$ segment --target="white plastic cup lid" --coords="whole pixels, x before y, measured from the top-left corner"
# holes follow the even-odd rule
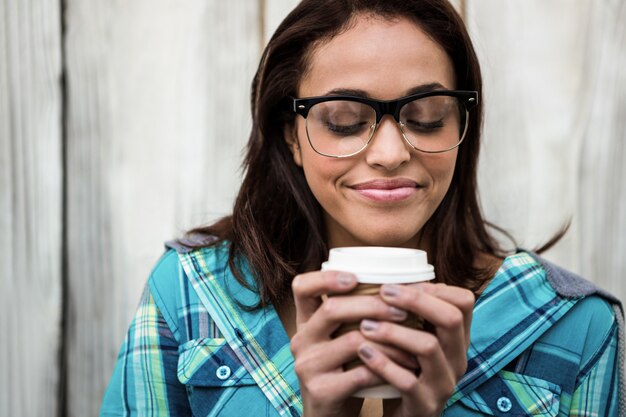
[[[349,272],[355,274],[359,283],[383,284],[381,283],[400,284],[432,280],[435,276],[434,267],[428,263],[426,251],[414,249],[387,247],[343,247],[330,249],[329,259],[322,264],[322,270],[332,270]]]

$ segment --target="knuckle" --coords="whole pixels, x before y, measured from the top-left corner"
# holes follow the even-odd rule
[[[351,347],[356,348],[364,341],[364,338],[359,331],[352,331],[350,332],[345,334],[344,338],[345,337],[347,345]]]
[[[413,378],[405,378],[400,381],[398,387],[397,387],[401,392],[405,392],[406,393],[411,392],[415,390],[417,386],[417,380],[414,376]]]
[[[438,339],[432,335],[425,335],[422,344],[422,351],[423,355],[428,356],[434,356],[440,348]]]
[[[353,373],[352,378],[352,382],[354,386],[362,386],[367,385],[370,381],[370,375],[369,373],[365,367],[360,367],[357,371]]]
[[[300,350],[302,344],[301,341],[301,337],[297,332],[292,338],[290,342],[290,349],[292,353],[295,356]]]
[[[473,309],[475,302],[475,296],[473,292],[466,289],[463,289],[460,295],[460,306],[462,309],[469,310]]]
[[[296,358],[294,362],[294,370],[298,377],[303,378],[305,375],[307,366],[306,361],[298,358]]]
[[[322,304],[320,308],[321,312],[325,315],[328,316],[332,316],[332,315],[337,309],[337,300],[333,297],[328,297]]]
[[[309,395],[309,398],[315,402],[320,402],[326,399],[325,388],[324,384],[320,383],[319,380],[312,380],[307,385],[307,391]]]
[[[463,314],[460,310],[454,309],[447,314],[446,320],[445,327],[449,328],[453,328],[462,326],[464,322]]]
[[[293,293],[295,294],[299,294],[301,293],[303,289],[303,285],[304,281],[302,275],[296,275],[292,281],[291,285]]]
[[[333,384],[329,384],[327,376],[322,375],[318,375],[310,380],[307,386],[307,390],[311,399],[316,403],[327,403],[329,399],[333,399],[337,398],[337,389]]]
[[[429,402],[423,406],[426,414],[429,415],[434,415],[439,414],[440,408],[437,403],[433,402]]]

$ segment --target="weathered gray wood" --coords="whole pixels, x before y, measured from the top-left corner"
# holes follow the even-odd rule
[[[68,75],[71,87],[68,147],[70,272],[70,325],[68,339],[69,416],[95,416],[120,345],[151,267],[163,251],[162,241],[176,236],[189,227],[212,220],[230,211],[233,197],[240,182],[238,169],[250,126],[249,109],[249,86],[259,55],[260,33],[258,8],[248,0],[221,2],[198,0],[179,3],[162,0],[135,0],[123,2],[68,0],[66,17],[69,30],[67,36]]]
[[[263,13],[264,19],[264,31],[263,29],[265,43],[269,40],[280,23],[299,2],[299,0],[261,0],[262,4],[264,7]]]
[[[66,14],[69,89],[68,182],[69,305],[67,349],[69,416],[95,416],[118,349],[151,266],[162,251],[161,242],[200,222],[207,222],[229,211],[239,182],[237,169],[250,124],[248,106],[249,85],[262,45],[297,0],[241,0],[225,3],[194,0],[181,5],[165,1],[87,2],[68,0]],[[467,19],[484,65],[488,113],[480,179],[486,212],[491,219],[513,231],[522,245],[530,247],[548,238],[566,219],[573,215],[573,228],[549,257],[593,279],[626,300],[626,285],[620,279],[626,272],[626,175],[624,143],[626,132],[626,60],[626,5],[621,1],[545,0],[454,0],[456,7],[467,6]],[[0,0],[0,217],[0,327],[7,336],[0,341],[0,416],[55,415],[58,403],[61,291],[61,235],[62,183],[60,2]]]
[[[578,197],[578,205],[581,218],[580,227],[580,249],[579,262],[581,271],[618,295],[626,302],[626,257],[626,71],[626,24],[626,1],[593,1],[590,6],[590,11],[584,24],[588,29],[588,36],[580,46],[585,53],[585,64],[582,68],[584,83],[577,101],[584,116],[580,127],[583,138],[578,161],[580,187]]]
[[[625,294],[621,278],[626,272],[626,263],[623,259],[625,228],[623,159],[625,78],[615,69],[624,64],[624,2],[598,2],[591,0],[520,1],[508,0],[470,0],[468,4],[467,20],[479,53],[484,74],[486,113],[484,145],[480,169],[480,182],[483,205],[488,218],[512,232],[522,246],[532,248],[545,241],[568,219],[572,218],[572,227],[566,236],[547,256],[572,270],[581,272],[624,298]]]
[[[299,2],[299,0],[260,0],[265,9],[263,14],[265,22],[265,26],[263,39],[267,42],[280,23],[287,15]],[[461,14],[465,9],[467,0],[449,0]]]
[[[61,115],[62,111],[60,76],[61,72],[61,35],[59,1],[0,1],[0,131],[0,330],[0,416],[24,416],[55,415],[58,404],[59,375],[58,358],[60,343],[61,297],[62,139]]]

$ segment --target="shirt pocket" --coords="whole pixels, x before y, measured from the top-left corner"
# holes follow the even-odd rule
[[[500,372],[480,386],[477,390],[463,397],[459,400],[463,406],[475,412],[469,415],[486,415],[502,417],[538,416],[549,417],[554,417],[558,415],[560,406],[561,387],[546,380],[506,371]]]
[[[248,372],[243,366],[224,338],[202,338],[188,341],[179,347],[179,357],[177,367],[177,375],[180,382],[185,385],[189,402],[193,415],[205,417],[210,415],[231,416],[241,415],[244,406],[261,416],[267,415],[267,407],[264,395]]]

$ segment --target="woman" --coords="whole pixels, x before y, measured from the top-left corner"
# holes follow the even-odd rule
[[[155,267],[122,349],[102,407],[102,415],[236,415],[375,416],[578,415],[618,415],[618,394],[624,382],[618,369],[618,325],[622,315],[614,313],[613,300],[589,284],[525,251],[507,257],[490,234],[477,202],[476,173],[482,112],[480,69],[462,20],[445,0],[303,0],[283,22],[270,41],[253,82],[252,103],[253,126],[245,161],[246,172],[232,215],[209,227],[193,230],[186,239],[174,243]],[[321,297],[349,292],[357,284],[352,274],[318,271],[331,247],[373,245],[426,249],[440,281],[413,286],[382,286],[379,297]],[[360,399],[352,396],[358,389],[385,383],[395,386],[403,395],[393,400]],[[432,325],[432,331],[419,331],[398,325],[409,313],[421,315]],[[333,339],[332,333],[345,322],[360,322],[360,329]],[[346,371],[342,365],[358,357],[365,364]]]

